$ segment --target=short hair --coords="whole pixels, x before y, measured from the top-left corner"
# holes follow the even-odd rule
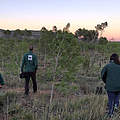
[[[31,44],[29,47],[30,52],[31,51],[33,50],[33,46]]]
[[[120,64],[119,57],[119,55],[115,53],[114,53],[110,56],[110,60],[113,60],[115,62],[113,63]]]

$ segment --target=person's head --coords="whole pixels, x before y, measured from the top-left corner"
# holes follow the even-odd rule
[[[110,61],[114,61],[114,63],[119,64],[120,64],[119,58],[118,54],[115,53],[110,56]]]
[[[31,44],[29,47],[30,52],[31,51],[33,51],[33,46]]]

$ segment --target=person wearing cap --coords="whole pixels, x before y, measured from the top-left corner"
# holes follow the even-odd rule
[[[119,106],[120,89],[120,65],[119,56],[115,53],[111,55],[110,57],[110,61],[107,65],[106,64],[103,68],[101,72],[101,76],[104,83],[105,83],[105,87],[107,92],[108,98],[108,113],[109,117],[113,116],[113,114],[116,108],[117,110]]]
[[[30,46],[29,48],[29,52],[24,54],[22,61],[21,70],[21,72],[25,74],[25,95],[28,95],[29,93],[29,85],[30,77],[32,79],[33,87],[33,91],[34,93],[37,92],[37,86],[36,77],[36,73],[38,66],[38,62],[37,57],[33,52],[33,46]]]
[[[4,80],[1,73],[0,74],[0,87],[1,89],[3,84],[4,86]]]

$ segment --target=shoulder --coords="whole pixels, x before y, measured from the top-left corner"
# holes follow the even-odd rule
[[[25,57],[29,54],[27,53],[26,53],[22,56]]]
[[[105,65],[102,69],[102,71],[109,69],[112,65],[110,64],[112,63],[109,63]]]
[[[24,56],[28,55],[28,53],[24,53]]]
[[[112,65],[110,64],[112,63],[109,63],[105,65],[104,68],[106,68]]]
[[[37,55],[33,53],[32,54],[36,59],[37,57]]]
[[[109,63],[108,67],[109,66],[113,66],[120,67],[120,65],[118,64],[113,63]]]
[[[107,64],[105,67],[105,68],[109,69],[114,70],[117,69],[115,70],[120,69],[120,65],[118,64],[112,63]]]

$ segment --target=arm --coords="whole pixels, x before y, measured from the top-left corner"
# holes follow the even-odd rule
[[[102,69],[101,73],[101,77],[104,83],[106,83],[107,74],[107,70],[106,66]]]
[[[1,74],[0,75],[0,85],[4,85],[4,80]]]

